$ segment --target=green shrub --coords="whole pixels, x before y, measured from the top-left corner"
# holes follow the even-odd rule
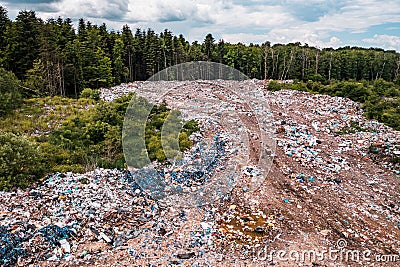
[[[272,91],[278,91],[282,89],[282,88],[281,84],[276,81],[270,81],[267,86],[267,90]]]
[[[88,98],[96,100],[99,100],[100,98],[100,92],[98,90],[87,88],[86,88],[80,93],[80,97],[83,98]]]
[[[84,167],[80,164],[72,164],[70,165],[58,165],[53,167],[52,170],[54,172],[66,173],[67,172],[82,173],[85,171]]]
[[[37,144],[28,140],[26,137],[16,135],[9,132],[0,132],[0,190],[10,190],[19,187],[23,188],[27,186],[31,183],[39,179],[43,174],[44,169],[42,163],[39,149]]]
[[[187,121],[183,126],[178,136],[174,136],[174,132],[168,133],[163,133],[167,135],[162,137],[164,138],[162,143],[161,133],[162,129],[168,117],[168,123],[176,124],[181,122],[181,115],[179,111],[167,109],[166,103],[162,103],[159,105],[155,105],[151,110],[147,123],[146,121],[145,137],[145,141],[148,154],[150,160],[162,162],[166,161],[167,157],[172,157],[177,155],[178,149],[182,152],[188,149],[192,146],[192,142],[188,137],[194,132],[199,131],[198,121],[193,120]],[[177,138],[179,143],[175,147],[175,141]],[[163,142],[168,147],[163,147]]]
[[[0,117],[6,114],[17,107],[22,103],[22,96],[18,84],[19,82],[16,76],[11,72],[7,71],[0,67]]]
[[[24,131],[28,135],[38,129],[42,132],[49,130],[49,134],[43,134],[33,139],[38,143],[31,142],[26,138],[10,133],[1,134],[0,145],[0,189],[12,189],[16,187],[25,187],[42,176],[46,173],[59,172],[83,172],[97,167],[110,168],[124,168],[126,164],[122,146],[122,128],[126,111],[133,95],[128,95],[117,99],[109,104],[100,100],[95,103],[93,99],[85,98],[79,100],[57,97],[51,97],[34,100],[27,100],[11,121],[10,114],[4,118],[10,120],[5,128],[10,131],[14,130],[13,126],[17,125],[16,132]],[[154,106],[146,125],[146,146],[151,160],[163,161],[167,158],[163,148],[161,144],[161,131],[164,124],[169,115],[177,115],[168,117],[175,123],[175,118],[180,123],[180,113],[167,108],[166,103]],[[198,122],[194,121],[187,121],[183,126],[178,136],[174,133],[166,136],[167,143],[171,145],[175,141],[179,141],[179,146],[174,147],[174,151],[183,151],[189,148],[193,144],[189,138],[190,134],[199,130]],[[80,107],[80,100],[96,104],[88,105],[89,109]],[[51,121],[54,125],[48,130],[47,123]],[[144,105],[148,102],[144,99],[139,99]],[[50,111],[46,111],[45,107],[50,107]],[[33,115],[27,118],[26,114]],[[54,122],[48,118],[54,118]],[[133,138],[133,142],[137,140]]]
[[[326,80],[322,75],[317,73],[318,74],[315,74],[311,75],[310,80],[315,81],[313,82],[317,82],[324,83]]]

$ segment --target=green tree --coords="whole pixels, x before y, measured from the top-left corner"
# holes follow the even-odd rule
[[[162,56],[163,58],[161,68],[164,69],[171,66],[172,65],[173,57],[173,45],[174,45],[172,33],[166,29],[160,35],[160,44],[162,52]]]
[[[97,64],[95,70],[96,68],[95,74],[96,72],[95,78],[89,81],[90,82],[95,82],[95,88],[104,87],[109,87],[111,86],[113,82],[112,69],[112,62],[110,58],[105,54],[103,50],[99,47],[96,52],[96,61],[95,61]]]
[[[63,51],[65,59],[64,75],[65,79],[66,87],[70,95],[75,95],[76,99],[80,92],[84,87],[84,76],[83,69],[84,65],[82,53],[84,47],[79,39],[75,39],[71,42],[67,43],[65,50]]]
[[[21,92],[19,88],[19,82],[17,78],[13,73],[2,68],[0,68],[0,116],[4,115],[17,107],[22,103],[22,99]]]
[[[0,190],[9,190],[14,189],[17,187],[26,187],[31,183],[40,178],[43,173],[43,167],[41,160],[40,152],[36,143],[29,141],[26,137],[20,136],[7,132],[0,132]]]
[[[123,52],[122,57],[124,65],[128,70],[128,74],[126,78],[127,81],[131,81],[135,80],[135,55],[134,44],[134,40],[131,29],[130,29],[128,25],[124,25],[122,29],[121,38],[121,39],[123,43]],[[115,45],[118,45],[117,41]]]
[[[8,17],[8,13],[6,9],[4,7],[0,6],[0,67],[2,67],[3,66],[4,54],[6,46],[6,39],[5,35],[7,27],[9,27],[11,23],[11,22]]]
[[[25,76],[26,76],[26,81],[25,79],[24,85],[28,87],[29,88],[41,93],[46,94],[55,95],[50,93],[48,76],[46,74],[46,67],[44,63],[40,59],[34,61],[33,66],[30,70],[28,70]]]
[[[162,52],[161,51],[161,47],[158,35],[152,30],[148,29],[145,40],[145,55],[144,53],[146,60],[146,73],[147,77],[150,77],[159,71],[161,68],[159,59],[160,60]]]
[[[7,48],[6,49],[6,62],[8,69],[14,72],[19,79],[24,79],[27,71],[33,67],[34,60],[37,59],[40,52],[41,28],[42,22],[36,15],[34,11],[20,11],[16,18],[16,20],[11,26],[7,28],[6,35]]]
[[[212,61],[215,57],[214,58],[215,43],[214,45],[215,40],[211,33],[207,34],[203,43],[203,45],[202,50],[206,57],[208,61]]]
[[[119,37],[115,40],[115,44],[113,50],[113,58],[112,62],[114,81],[116,84],[120,84],[122,82],[128,82],[129,68],[125,67],[124,64],[123,60],[124,52],[124,45],[123,41],[121,37]]]

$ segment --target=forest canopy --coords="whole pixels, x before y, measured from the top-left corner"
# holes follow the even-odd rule
[[[70,18],[62,18],[43,20],[38,17],[34,11],[20,11],[15,20],[11,21],[5,8],[0,6],[0,67],[13,72],[25,86],[43,95],[64,95],[77,97],[84,88],[92,88],[107,87],[124,82],[147,79],[162,69],[181,63],[192,61],[212,61],[228,65],[239,70],[251,78],[283,80],[291,79],[305,82],[309,80],[325,83],[329,83],[335,80],[372,81],[379,79],[399,84],[400,54],[395,51],[387,51],[377,48],[344,47],[337,49],[328,48],[320,49],[299,43],[279,44],[272,45],[267,41],[262,44],[245,45],[241,43],[233,44],[215,39],[211,33],[207,34],[202,43],[196,41],[191,43],[186,40],[183,35],[175,35],[167,29],[158,34],[151,29],[131,29],[127,24],[118,31],[109,31],[106,24],[97,25],[83,19],[79,20],[76,30]]]

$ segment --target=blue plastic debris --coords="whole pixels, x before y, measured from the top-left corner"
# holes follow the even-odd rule
[[[181,211],[179,214],[179,218],[180,217],[182,221],[187,221],[187,219],[185,211]]]
[[[172,184],[166,184],[166,174],[164,169],[146,168],[139,169],[132,173],[126,172],[125,177],[126,182],[131,184],[133,191],[139,188],[142,190],[150,192],[153,199],[161,199],[169,195],[183,192],[185,187],[202,186],[206,184],[209,179],[213,174],[213,171],[220,165],[221,161],[225,154],[225,149],[226,143],[222,139],[219,133],[213,137],[214,141],[210,146],[200,142],[188,158],[195,163],[188,164],[188,159],[176,160],[174,166],[179,167],[169,172],[169,176],[171,180]],[[185,166],[185,169],[179,168],[181,166]]]
[[[135,256],[136,255],[136,251],[133,249],[128,249],[128,251],[131,256]]]
[[[71,230],[67,227],[62,228],[58,226],[54,225],[50,225],[36,231],[34,225],[27,225],[22,229],[12,233],[10,226],[0,226],[0,265],[5,266],[14,266],[17,262],[19,258],[25,257],[29,255],[28,251],[24,247],[23,249],[23,244],[33,239],[36,234],[42,234],[51,247],[60,246],[60,240],[69,238],[72,234]]]
[[[19,232],[15,233],[11,233],[11,229],[6,226],[0,226],[0,264],[5,266],[9,265],[12,266],[17,262],[18,258],[27,256],[27,251],[21,247],[22,243],[25,240],[19,236]]]
[[[68,227],[64,227],[62,228],[56,225],[49,225],[39,230],[38,232],[43,234],[46,240],[53,246],[59,246],[60,244],[59,240],[64,239],[66,239],[72,236],[72,232]]]

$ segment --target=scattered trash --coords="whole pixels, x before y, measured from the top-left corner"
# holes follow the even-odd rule
[[[70,253],[71,249],[69,242],[65,239],[61,239],[60,241],[60,245],[63,252],[64,253]]]
[[[385,251],[391,246],[393,251],[400,251],[399,247],[392,241],[400,238],[400,218],[398,214],[398,193],[393,190],[400,178],[399,166],[395,159],[399,156],[399,133],[379,123],[364,119],[360,105],[346,98],[313,95],[308,93],[283,90],[275,92],[264,91],[265,101],[271,105],[271,125],[274,130],[277,149],[273,165],[264,182],[257,190],[250,192],[250,180],[258,178],[261,173],[254,162],[244,159],[238,163],[235,170],[239,175],[239,181],[231,184],[232,191],[205,205],[201,203],[196,207],[162,206],[156,196],[143,189],[154,183],[155,174],[168,181],[177,192],[186,192],[204,186],[227,167],[231,158],[237,156],[237,149],[223,130],[217,127],[211,134],[213,153],[205,154],[202,146],[195,146],[173,166],[161,165],[152,172],[142,169],[135,172],[99,169],[84,174],[56,173],[45,177],[42,183],[26,190],[0,193],[0,266],[41,266],[43,261],[50,265],[93,266],[116,265],[116,258],[121,265],[150,266],[186,265],[195,266],[225,266],[264,265],[268,262],[254,263],[251,254],[266,243],[273,249],[285,246],[301,247],[306,243],[314,247],[332,246],[339,238],[348,237],[353,248],[371,249]],[[103,99],[110,101],[121,95],[134,91],[146,82],[136,82],[101,90]],[[177,83],[164,81],[158,84],[172,89]],[[249,80],[244,84],[259,85],[261,81]],[[216,81],[221,85],[232,86],[230,81]],[[357,122],[362,131],[357,131],[352,122]],[[216,126],[204,119],[205,124]],[[193,140],[202,139],[197,134]]]
[[[193,252],[189,252],[191,253],[177,254],[177,258],[182,259],[189,259],[193,257],[195,257],[195,253]]]

